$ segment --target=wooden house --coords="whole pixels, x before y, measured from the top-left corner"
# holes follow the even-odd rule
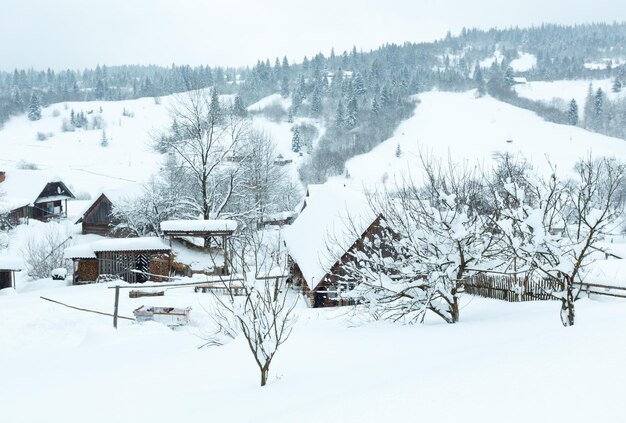
[[[0,289],[9,288],[15,288],[15,280],[14,273],[22,270],[22,266],[18,260],[8,257],[4,256],[0,256]]]
[[[2,207],[8,214],[8,220],[14,224],[18,224],[33,219],[44,221],[67,216],[67,201],[76,198],[63,181],[42,171],[18,169],[0,172],[0,189],[4,194]]]
[[[346,264],[353,261],[355,253],[360,250],[365,242],[387,230],[383,216],[374,212],[364,194],[345,186],[332,183],[316,186],[312,196],[310,190],[302,211],[291,226],[284,231],[284,239],[289,254],[290,268],[290,279],[293,285],[300,287],[308,297],[313,307],[345,305],[349,302],[340,298],[337,291],[353,289],[359,281],[349,279],[345,270]]]
[[[157,237],[142,237],[138,238],[109,239],[67,248],[65,252],[65,258],[73,261],[73,284],[93,283],[105,275],[112,278],[118,278],[130,283],[141,283],[148,280],[159,281],[167,280],[170,274],[171,260],[171,247]]]
[[[140,185],[132,185],[126,188],[109,190],[103,192],[99,195],[95,199],[76,222],[76,224],[81,224],[83,234],[96,234],[104,236],[119,236],[123,237],[129,235],[119,231],[115,232],[114,229],[118,223],[112,215],[113,208],[115,203],[131,200],[138,197],[143,194],[143,187]]]

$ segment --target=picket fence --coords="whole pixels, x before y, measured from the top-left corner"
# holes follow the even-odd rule
[[[502,300],[512,302],[518,302],[544,300],[553,300],[558,299],[550,293],[558,289],[558,283],[553,280],[545,278],[526,278],[519,276],[484,274],[478,274],[473,276],[464,282],[464,292],[482,297]],[[578,283],[575,288],[579,293],[579,297],[584,295],[589,296],[599,295],[620,298],[626,298],[626,287],[605,284],[589,283]]]

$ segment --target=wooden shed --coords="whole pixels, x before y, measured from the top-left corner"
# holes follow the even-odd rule
[[[0,289],[11,288],[15,288],[15,279],[14,275],[16,271],[17,272],[22,270],[22,266],[18,260],[8,257],[4,256],[0,256]]]
[[[347,305],[349,301],[340,299],[337,291],[354,288],[358,282],[346,279],[345,264],[354,260],[355,253],[363,247],[363,243],[371,240],[388,230],[382,215],[375,213],[364,194],[358,191],[336,183],[315,186],[315,193],[310,190],[301,213],[291,226],[285,230],[284,237],[289,256],[290,268],[290,280],[292,285],[300,287],[309,299],[313,307],[321,307]]]
[[[112,278],[118,278],[130,283],[141,283],[148,280],[157,281],[166,281],[170,275],[171,257],[171,247],[157,237],[142,237],[139,238],[109,239],[67,248],[65,252],[65,258],[73,260],[73,284],[82,284],[94,282],[106,274]]]

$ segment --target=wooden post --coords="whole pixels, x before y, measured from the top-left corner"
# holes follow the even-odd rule
[[[117,329],[118,312],[119,304],[119,297],[120,289],[119,285],[115,287],[115,297],[114,306],[113,323],[113,327]]]

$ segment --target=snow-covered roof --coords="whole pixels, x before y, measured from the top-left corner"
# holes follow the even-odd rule
[[[66,248],[64,252],[64,257],[68,259],[85,258],[96,258],[96,252],[131,251],[170,251],[172,248],[159,237],[140,237],[137,238],[108,239]]]
[[[23,266],[20,260],[16,258],[9,256],[0,256],[0,270],[6,270],[19,271],[23,269]]]
[[[319,185],[309,192],[306,206],[292,225],[285,230],[284,237],[289,254],[298,265],[310,289],[314,289],[330,269],[366,230],[373,223],[377,216],[363,193],[334,182],[329,182],[323,185]]]
[[[31,204],[37,200],[48,183],[62,182],[60,178],[47,172],[38,170],[12,169],[6,170],[5,180],[0,183],[0,190],[3,194],[0,201],[0,208],[4,210],[11,210]],[[64,195],[56,199],[64,199],[69,197]]]
[[[88,259],[90,258],[95,259],[96,257],[95,253],[92,247],[92,244],[82,244],[78,245],[69,247],[64,250],[64,258],[69,259]]]
[[[139,197],[145,194],[145,187],[141,184],[130,184],[126,186],[121,188],[111,189],[104,190],[102,193],[113,203],[121,201],[134,199]]]
[[[167,232],[234,232],[237,228],[237,222],[233,220],[170,220],[161,222],[160,226],[162,231]]]

